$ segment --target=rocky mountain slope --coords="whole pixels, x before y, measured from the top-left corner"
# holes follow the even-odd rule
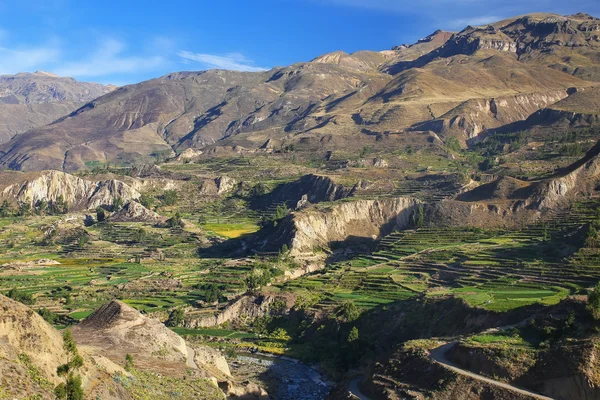
[[[39,173],[22,174],[4,173],[0,179],[0,197],[13,202],[30,202],[33,206],[43,199],[49,202],[56,202],[61,196],[71,210],[91,209],[101,206],[112,205],[115,198],[119,197],[125,202],[139,198],[139,192],[120,180],[111,179],[100,181],[91,181],[58,171],[46,171]]]
[[[79,82],[71,78],[61,77],[45,72],[37,72],[33,73],[21,73],[14,75],[0,75],[0,143],[6,142],[19,133],[48,124],[70,113],[86,103],[111,91],[114,87],[91,83]]]
[[[51,326],[38,315],[22,304],[0,295],[0,344],[0,353],[2,360],[1,368],[3,378],[16,374],[21,375],[19,379],[26,378],[27,374],[23,366],[18,366],[18,363],[8,360],[17,360],[19,354],[27,354],[31,361],[37,368],[45,379],[54,384],[59,384],[59,379],[56,373],[56,367],[66,361],[66,354],[62,347],[62,339],[60,333]],[[42,390],[41,386],[36,388],[35,382],[22,383],[24,385],[12,385],[16,389],[25,389],[28,385],[31,391],[26,391],[27,395]],[[9,366],[14,363],[15,373],[11,374]]]
[[[600,20],[583,14],[565,17],[551,14],[531,14],[480,27],[468,27],[455,35],[439,31],[413,45],[396,47],[388,52],[363,51],[352,54],[333,52],[308,62],[256,73],[213,70],[204,72],[181,72],[121,88],[88,104],[70,115],[50,125],[20,135],[1,147],[0,165],[15,169],[30,170],[49,169],[76,170],[95,163],[141,163],[157,157],[172,156],[189,148],[203,149],[202,157],[258,151],[277,151],[292,144],[299,150],[317,151],[336,150],[353,152],[383,136],[393,134],[409,137],[424,131],[433,131],[444,137],[451,135],[463,140],[475,138],[487,131],[515,123],[574,94],[594,99],[597,91],[580,89],[598,85],[599,46],[598,29]],[[560,107],[570,108],[568,101]]]
[[[102,353],[115,360],[125,359],[125,353],[130,353],[137,359],[141,365],[150,365],[154,362],[163,362],[167,365],[171,363],[186,363],[188,356],[186,344],[184,340],[161,323],[147,318],[131,307],[119,301],[115,300],[102,306],[80,324],[73,329],[73,334],[79,344],[91,346],[100,349]]]
[[[57,367],[67,361],[67,354],[63,347],[63,339],[60,333],[29,307],[0,295],[0,370],[2,378],[2,395],[9,398],[30,398],[51,399],[55,398],[53,391],[55,386],[63,381],[57,374]],[[81,352],[84,359],[84,367],[81,371],[83,378],[83,388],[86,394],[93,398],[97,396],[114,399],[118,398],[127,399],[132,398],[116,386],[110,374],[114,372],[126,373],[121,367],[107,359],[100,354],[92,356],[86,352]]]
[[[116,300],[103,306],[73,330],[79,353],[85,362],[79,371],[85,398],[128,399],[140,398],[142,394],[152,397],[176,388],[186,387],[185,398],[223,399],[225,394],[217,387],[217,382],[223,382],[228,391],[241,397],[264,393],[262,389],[255,385],[236,383],[231,376],[227,363],[219,351],[205,346],[188,347],[183,339],[160,323],[149,319],[134,309]],[[65,363],[69,357],[63,347],[63,336],[31,308],[0,295],[0,368],[2,384],[2,396],[9,398],[27,398],[54,399],[53,388],[64,380],[57,375],[57,367]],[[126,354],[133,354],[137,371],[129,372],[122,367]],[[173,378],[189,381],[188,386],[173,386]],[[170,379],[154,381],[147,378],[157,373]],[[143,383],[137,384],[137,379],[142,379]]]

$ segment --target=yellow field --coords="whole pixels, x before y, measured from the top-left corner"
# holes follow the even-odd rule
[[[256,232],[260,228],[256,225],[251,223],[227,224],[222,224],[212,223],[203,225],[204,229],[211,232],[215,233],[215,234],[229,238],[236,238],[242,236],[242,235]]]

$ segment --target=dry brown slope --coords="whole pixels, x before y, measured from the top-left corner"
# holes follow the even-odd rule
[[[446,33],[438,33],[415,45],[386,52],[330,53],[309,62],[258,73],[218,71],[175,73],[161,78],[122,88],[89,104],[71,115],[51,125],[27,132],[1,147],[0,166],[25,170],[50,168],[66,170],[80,169],[97,162],[137,163],[149,161],[159,153],[166,155],[191,147],[205,149],[204,157],[251,151],[261,148],[267,141],[282,146],[293,142],[308,151],[322,150],[325,144],[337,150],[353,151],[371,138],[389,133],[402,133],[433,130],[444,135],[451,134],[467,139],[486,131],[520,121],[564,98],[573,91],[593,84],[588,77],[557,67],[554,62],[533,56],[562,51],[570,64],[596,68],[600,60],[586,54],[596,52],[596,19],[582,15],[568,17],[533,14],[481,27],[469,27],[449,38]],[[415,60],[419,53],[427,53]]]
[[[12,137],[28,130],[48,124],[73,111],[84,104],[111,91],[113,87],[93,83],[79,82],[72,78],[58,76],[43,72],[21,73],[14,75],[0,75],[0,143],[7,142]]]

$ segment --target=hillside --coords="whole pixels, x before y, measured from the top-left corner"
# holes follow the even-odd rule
[[[25,170],[56,169],[71,171],[106,163],[129,164],[145,163],[172,156],[188,148],[202,149],[205,157],[281,150],[293,146],[298,152],[333,150],[352,154],[366,145],[375,146],[375,138],[396,134],[403,140],[421,140],[422,133],[432,131],[443,137],[456,136],[463,142],[480,136],[489,130],[511,125],[576,93],[595,101],[597,90],[580,90],[596,84],[598,37],[593,35],[599,20],[586,15],[564,16],[545,14],[532,14],[481,27],[468,27],[456,34],[439,31],[413,45],[405,45],[383,52],[364,51],[351,54],[336,52],[317,57],[313,61],[256,73],[213,70],[202,72],[181,72],[121,88],[88,104],[77,111],[48,126],[32,129],[0,147],[0,164],[8,168]],[[564,65],[558,61],[558,56],[570,60]]]
[[[7,85],[0,106],[82,105],[46,125],[33,127],[0,145],[0,398],[54,399],[53,388],[66,379],[56,369],[76,352],[62,343],[71,333],[84,363],[72,358],[86,399],[329,400],[345,399],[588,400],[600,397],[600,20],[585,14],[565,16],[537,12],[455,32],[437,31],[413,43],[382,51],[333,51],[304,62],[257,72],[219,70],[176,72],[87,98],[97,88],[40,72],[0,78]]]
[[[70,113],[84,104],[111,91],[114,87],[91,83],[79,82],[71,78],[61,77],[45,72],[37,72],[33,73],[21,73],[14,75],[0,75],[0,143],[7,142],[14,136],[30,129],[39,127],[52,122]]]

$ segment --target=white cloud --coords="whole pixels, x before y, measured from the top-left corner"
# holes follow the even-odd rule
[[[267,70],[267,68],[258,67],[254,65],[253,61],[248,59],[243,55],[239,53],[230,53],[222,55],[199,53],[194,53],[187,51],[180,51],[178,54],[184,63],[188,63],[192,61],[198,62],[209,68],[255,72]]]
[[[125,48],[125,44],[115,39],[105,38],[100,42],[100,46],[91,54],[85,59],[76,61],[66,62],[60,67],[54,70],[55,73],[65,76],[82,77],[94,77],[105,76],[113,74],[123,74],[136,73],[153,70],[165,64],[165,59],[161,56],[156,55],[146,56],[128,56],[124,54]]]
[[[455,20],[449,22],[449,26],[456,29],[460,29],[464,28],[469,25],[474,26],[478,26],[487,25],[492,23],[497,22],[503,19],[503,17],[493,15],[488,16],[477,16],[469,18],[464,18]]]
[[[52,45],[41,47],[17,48],[12,48],[0,46],[0,74],[10,74],[18,72],[29,71],[39,69],[48,63],[56,62],[59,58],[60,54],[60,50]]]

